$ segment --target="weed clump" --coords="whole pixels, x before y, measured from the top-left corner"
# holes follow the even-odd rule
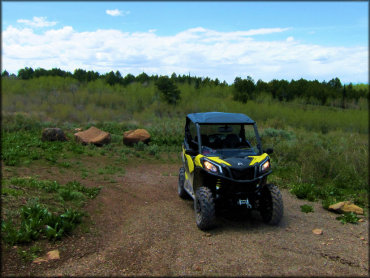
[[[314,212],[314,210],[312,206],[305,204],[301,206],[300,205],[301,211],[302,212],[307,213]]]
[[[83,213],[72,209],[67,209],[63,214],[57,215],[52,213],[42,205],[36,202],[31,203],[21,207],[20,211],[21,221],[18,229],[16,227],[12,220],[2,221],[2,237],[5,242],[13,245],[19,243],[27,243],[38,239],[42,236],[50,240],[60,239],[64,235],[70,233],[82,219]]]
[[[294,184],[290,190],[290,192],[297,196],[297,198],[302,199],[306,199],[310,201],[315,201],[316,199],[315,193],[316,189],[314,185],[315,184],[300,183],[302,184]]]
[[[59,204],[52,203],[49,208],[44,204],[40,203],[38,199],[31,199],[27,204],[22,206],[19,210],[5,218],[1,224],[1,230],[3,241],[9,244],[26,243],[37,240],[41,237],[51,240],[56,240],[71,232],[82,221],[82,217],[86,214],[73,207],[80,207],[87,198],[95,198],[101,189],[100,187],[86,187],[76,181],[72,181],[62,185],[55,181],[41,180],[31,177],[22,178],[18,177],[7,180],[3,180],[4,189],[13,189],[9,187],[14,185],[17,189],[16,195],[13,191],[5,190],[6,194],[14,193],[13,196],[19,196],[22,190],[34,190],[30,192],[44,192],[44,195],[41,194],[41,199],[45,200],[49,199],[59,201]],[[60,212],[53,212],[56,210]]]
[[[336,218],[338,220],[343,224],[349,223],[353,224],[357,224],[359,219],[357,215],[353,212],[348,212],[350,213],[345,213],[342,215]]]

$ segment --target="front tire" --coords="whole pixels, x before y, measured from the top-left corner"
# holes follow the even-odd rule
[[[266,184],[262,191],[260,203],[260,211],[263,221],[268,224],[273,225],[277,225],[281,220],[283,216],[283,202],[281,193],[277,186],[270,184]]]
[[[184,188],[185,178],[185,171],[184,167],[181,167],[179,170],[178,190],[178,194],[180,198],[185,199],[189,199],[189,195],[188,194],[185,190]]]
[[[214,198],[212,192],[209,188],[205,187],[201,187],[196,190],[195,196],[194,205],[196,220],[197,227],[201,230],[206,230],[210,229],[214,227],[216,218],[215,213],[215,203]]]

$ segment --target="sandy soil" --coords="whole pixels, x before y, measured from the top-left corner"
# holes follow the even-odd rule
[[[143,164],[127,167],[125,176],[117,178],[118,184],[106,183],[100,194],[88,205],[87,209],[94,224],[90,233],[79,232],[57,244],[62,259],[41,264],[20,265],[13,257],[11,251],[3,253],[2,268],[2,275],[23,275],[52,276],[68,275],[77,276],[143,276],[216,275],[253,276],[280,275],[303,276],[369,276],[368,257],[368,221],[353,225],[344,225],[335,219],[338,216],[323,209],[319,203],[312,203],[315,212],[307,214],[300,212],[300,205],[310,203],[297,199],[286,190],[282,190],[284,202],[284,217],[279,226],[269,226],[262,223],[256,213],[248,217],[241,213],[223,214],[218,217],[218,227],[207,233],[201,231],[196,227],[192,200],[184,201],[177,196],[177,172],[180,165]],[[311,232],[315,227],[323,230],[323,235],[316,235]],[[38,174],[43,178],[42,171]]]

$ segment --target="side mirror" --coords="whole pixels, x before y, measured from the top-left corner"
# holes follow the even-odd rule
[[[271,148],[267,148],[267,149],[263,151],[268,154],[269,154],[269,155],[273,153],[273,149]]]
[[[199,153],[197,151],[190,149],[186,149],[185,152],[185,154],[192,156],[195,156]]]

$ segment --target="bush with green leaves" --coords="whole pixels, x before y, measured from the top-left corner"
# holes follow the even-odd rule
[[[354,224],[358,224],[358,220],[359,220],[358,216],[353,212],[347,212],[336,218],[338,220],[343,224],[349,223]]]
[[[300,207],[302,212],[307,213],[314,212],[314,210],[312,206],[310,205],[305,204],[301,206]]]
[[[300,199],[306,199],[310,201],[315,201],[316,199],[315,193],[316,189],[314,184],[300,183],[302,184],[294,184],[290,190],[290,192],[297,196]]]
[[[160,149],[158,145],[154,144],[150,144],[150,145],[146,147],[146,150],[150,155],[157,156],[159,155]]]
[[[82,219],[84,213],[70,209],[65,210],[64,214],[57,215],[52,213],[44,206],[37,202],[31,202],[31,203],[21,207],[20,212],[21,220],[18,228],[11,220],[2,221],[2,237],[5,242],[12,245],[26,243],[36,240],[43,236],[51,240],[59,239],[64,235],[70,233]]]

